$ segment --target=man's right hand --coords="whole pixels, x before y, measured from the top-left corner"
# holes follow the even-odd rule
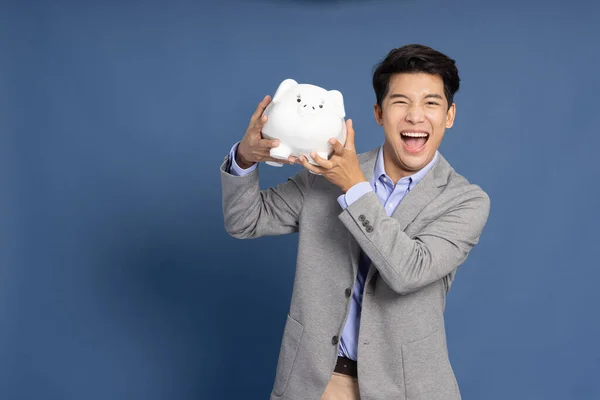
[[[290,157],[286,160],[275,159],[270,156],[270,149],[279,146],[279,140],[271,140],[262,138],[261,130],[267,120],[267,116],[262,114],[272,99],[268,94],[258,105],[250,120],[248,128],[237,149],[236,156],[236,162],[241,168],[246,169],[250,167],[257,162],[272,161],[282,163],[294,164],[296,161],[296,157]]]

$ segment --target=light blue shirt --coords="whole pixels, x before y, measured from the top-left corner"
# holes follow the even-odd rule
[[[373,174],[372,182],[362,182],[355,185],[337,199],[343,210],[369,191],[374,191],[377,195],[385,209],[388,216],[392,214],[405,196],[427,173],[433,166],[439,157],[437,151],[431,162],[414,174],[400,179],[395,186],[390,178],[385,172],[383,153],[383,146],[381,146],[378,153]],[[340,339],[338,354],[357,361],[358,338],[363,291],[370,261],[366,255],[361,251],[357,276],[350,305],[350,311]],[[258,167],[257,163],[244,170],[236,164],[235,156],[239,142],[232,147],[230,154],[230,165],[229,172],[234,175],[241,176],[248,174]]]

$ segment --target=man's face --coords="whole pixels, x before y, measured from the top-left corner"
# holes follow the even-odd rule
[[[383,126],[386,139],[384,145],[384,159],[387,173],[399,174],[398,178],[411,175],[426,166],[433,158],[442,140],[446,128],[451,128],[453,124],[455,115],[455,103],[449,108],[444,92],[443,82],[440,76],[423,73],[404,73],[395,75],[390,79],[388,91],[380,107],[376,104],[374,109],[375,117],[379,125]]]

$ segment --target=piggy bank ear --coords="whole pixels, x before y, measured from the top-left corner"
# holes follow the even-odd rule
[[[279,101],[286,92],[293,88],[297,86],[298,84],[295,80],[291,79],[285,79],[285,80],[281,82],[273,97],[272,101],[275,102]]]
[[[328,93],[328,101],[329,105],[340,118],[345,118],[346,114],[345,113],[345,109],[344,105],[343,96],[340,91],[336,90],[329,90]]]

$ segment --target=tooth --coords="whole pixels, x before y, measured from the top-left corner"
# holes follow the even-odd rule
[[[410,137],[427,137],[428,135],[427,133],[419,132],[406,132],[402,133],[402,135]]]

